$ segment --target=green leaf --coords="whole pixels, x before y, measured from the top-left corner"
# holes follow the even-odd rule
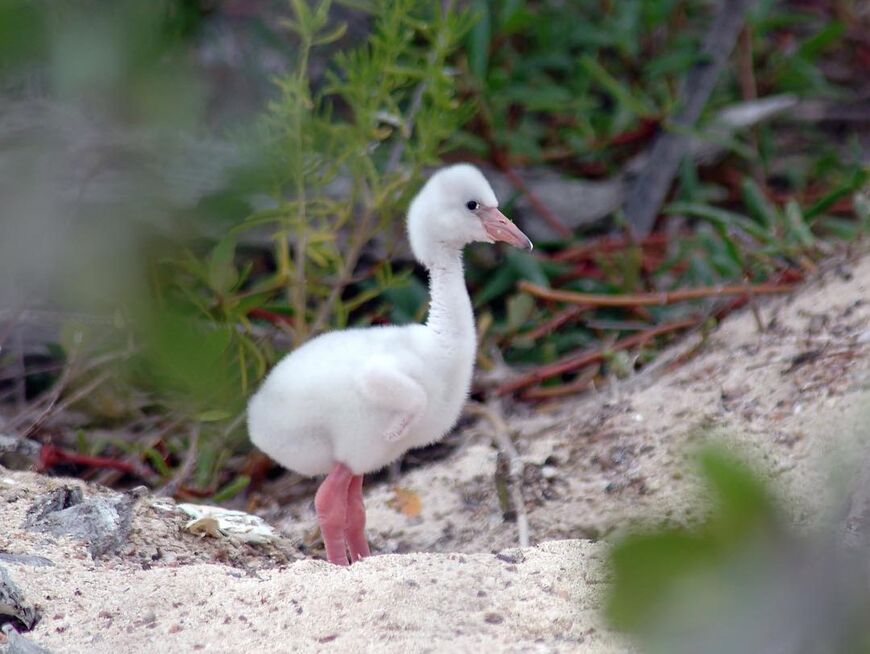
[[[664,210],[668,215],[683,214],[700,218],[729,227],[739,229],[756,239],[761,243],[772,243],[775,239],[774,235],[743,215],[708,205],[693,203],[678,203],[670,203]]]
[[[245,316],[253,309],[261,307],[267,303],[274,295],[274,291],[267,291],[265,292],[255,293],[244,296],[237,296],[231,299],[228,304],[235,316]]]
[[[517,278],[515,269],[509,266],[499,266],[488,278],[486,282],[475,295],[474,304],[479,307],[488,303],[504,294],[514,287]]]
[[[743,464],[717,448],[707,448],[699,455],[702,476],[712,493],[714,503],[703,523],[689,528],[667,528],[648,533],[628,535],[614,545],[610,558],[613,582],[607,606],[608,617],[614,626],[652,639],[671,639],[694,635],[696,629],[708,629],[720,622],[722,610],[733,610],[741,605],[741,589],[747,589],[747,579],[735,578],[735,574],[755,578],[767,563],[764,552],[772,554],[783,546],[779,516],[765,485]]]
[[[202,422],[218,422],[229,418],[233,415],[225,410],[217,409],[213,409],[202,412],[197,417],[197,419]]]
[[[847,181],[838,187],[826,194],[814,203],[811,207],[804,211],[804,216],[807,221],[810,221],[826,211],[842,198],[846,197],[862,188],[870,177],[870,170],[859,168],[858,167]]]
[[[391,309],[391,319],[393,323],[404,324],[416,321],[422,308],[428,300],[428,292],[426,286],[415,277],[410,277],[405,284],[386,289],[383,294],[384,298],[389,302]]]
[[[214,494],[211,498],[211,502],[219,503],[227,501],[233,498],[248,487],[251,481],[250,477],[246,475],[239,475],[234,479]]]
[[[215,291],[221,294],[226,294],[234,288],[239,279],[239,274],[233,262],[235,253],[236,242],[234,235],[227,235],[219,241],[213,249],[209,260],[208,277],[210,287]]]
[[[845,31],[845,27],[843,23],[835,20],[828,23],[814,35],[804,41],[798,48],[796,55],[798,57],[810,60],[815,60],[826,50],[839,39]]]
[[[340,23],[330,30],[319,34],[313,42],[313,45],[325,45],[337,41],[344,36],[347,30],[347,23]]]
[[[143,451],[144,456],[150,461],[152,465],[162,478],[166,478],[170,476],[172,472],[162,456],[155,448],[151,447]]]
[[[221,405],[230,401],[235,375],[228,363],[226,355],[233,335],[233,328],[229,326],[212,324],[174,312],[164,312],[151,317],[147,326],[145,358],[165,390],[183,391],[189,401]]]
[[[763,192],[752,178],[744,178],[741,185],[743,198],[751,214],[769,230],[774,230],[780,221],[777,209],[768,201]]]
[[[613,547],[610,557],[611,568],[613,573],[612,589],[606,609],[609,620],[616,628],[628,631],[639,631],[649,627],[656,614],[656,607],[661,606],[664,598],[681,577],[710,563],[717,552],[714,543],[702,536],[678,530],[666,530],[658,533],[629,536]]]
[[[517,331],[525,324],[532,314],[535,308],[535,301],[531,296],[525,293],[518,293],[510,297],[507,302],[507,329],[510,331]]]
[[[541,286],[550,287],[549,280],[542,268],[539,260],[534,255],[515,249],[511,249],[507,251],[506,258],[508,265],[516,272],[519,279],[524,279]]]
[[[641,96],[636,96],[621,82],[614,77],[589,54],[581,56],[580,65],[594,79],[616,100],[629,109],[638,117],[653,116],[656,112],[649,106],[645,98]]]
[[[808,248],[813,246],[815,239],[808,225],[805,220],[799,205],[794,199],[789,199],[786,204],[785,209],[785,215],[787,227],[790,235],[803,247]]]
[[[489,3],[485,0],[476,0],[472,6],[472,11],[478,17],[468,36],[468,57],[470,71],[480,80],[484,80],[487,75],[492,24],[492,19],[489,7]]]

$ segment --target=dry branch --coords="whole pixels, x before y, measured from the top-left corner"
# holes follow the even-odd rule
[[[679,163],[689,149],[690,139],[685,132],[695,125],[714,87],[719,74],[735,44],[743,26],[746,10],[752,4],[751,0],[723,0],[705,38],[700,60],[689,71],[680,91],[680,110],[669,123],[676,129],[661,133],[654,144],[646,165],[629,189],[625,204],[625,213],[634,236],[643,237],[649,233],[676,174]]]
[[[612,346],[587,350],[567,357],[553,363],[538,367],[503,384],[496,389],[496,395],[505,395],[556,376],[574,371],[591,364],[601,362],[611,353],[641,345],[658,336],[690,328],[699,324],[702,319],[693,317],[659,325],[616,341]]]
[[[709,287],[698,287],[659,292],[619,295],[582,293],[548,288],[536,285],[527,281],[520,281],[519,288],[524,291],[543,299],[584,305],[618,307],[653,306],[661,306],[689,300],[730,296],[744,296],[751,297],[757,295],[789,293],[797,287],[790,284],[764,283],[755,285],[742,284],[736,285],[720,285]]]
[[[165,484],[154,492],[155,495],[172,497],[184,484],[195,468],[197,461],[198,446],[200,433],[200,429],[198,424],[194,423],[188,447],[183,461],[171,479]]]
[[[533,341],[549,334],[565,324],[572,321],[586,311],[592,307],[581,305],[575,305],[567,308],[542,323],[532,330],[522,334],[518,337],[526,340]]]
[[[508,426],[504,419],[500,401],[494,398],[485,404],[470,402],[466,405],[466,409],[486,419],[492,426],[493,440],[500,452],[508,461],[508,473],[507,484],[516,515],[519,545],[524,548],[530,546],[529,523],[522,491],[523,461],[513,442],[510,437]]]
[[[542,386],[529,389],[523,392],[520,397],[524,400],[533,401],[550,399],[578,393],[591,389],[594,385],[594,379],[598,371],[598,367],[590,367],[584,371],[573,381],[563,385],[546,387]]]

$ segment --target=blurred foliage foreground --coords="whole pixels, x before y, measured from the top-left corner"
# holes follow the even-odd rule
[[[647,652],[717,652],[861,653],[870,651],[870,569],[868,565],[868,515],[860,516],[860,547],[850,547],[835,523],[825,536],[800,534],[789,528],[784,508],[746,465],[717,449],[709,449],[700,455],[701,472],[711,503],[706,520],[691,528],[674,528],[631,535],[616,543],[610,555],[612,582],[607,613],[612,625],[633,635]],[[870,488],[858,486],[854,493],[866,498]]]
[[[666,338],[689,329],[703,330],[760,294],[788,292],[829,253],[861,238],[870,221],[861,133],[848,111],[869,59],[865,13],[858,2],[757,2],[750,9],[738,44],[712,95],[669,196],[652,234],[629,239],[621,209],[622,195],[657,134],[669,132],[689,70],[704,63],[700,51],[716,7],[700,0],[634,0],[579,3],[480,0],[464,3],[405,0],[213,3],[180,0],[52,3],[0,0],[0,195],[4,204],[0,260],[0,405],[3,432],[39,441],[42,468],[83,474],[108,484],[136,478],[185,496],[228,498],[245,488],[251,476],[239,455],[247,450],[243,418],[244,401],[277,357],[325,329],[423,319],[426,309],[426,280],[408,256],[403,234],[403,210],[429,167],[451,160],[477,161],[501,187],[502,205],[526,227],[548,226],[534,255],[469,248],[468,279],[479,318],[480,364],[488,381],[477,390],[534,401],[576,393],[643,366]],[[725,129],[718,119],[772,97],[795,114],[781,122],[750,121]],[[591,226],[574,222],[590,196],[617,193]],[[557,213],[550,207],[575,192],[584,183],[582,199]],[[550,193],[540,195],[526,179],[548,178]],[[522,373],[505,376],[499,355]]]

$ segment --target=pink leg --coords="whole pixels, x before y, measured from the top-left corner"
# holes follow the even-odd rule
[[[336,463],[318,490],[315,497],[315,506],[323,540],[326,548],[327,558],[329,562],[340,565],[349,565],[346,551],[345,528],[348,517],[348,501],[349,487],[353,478],[352,471],[344,464]]]
[[[370,551],[365,534],[365,527],[366,517],[362,493],[363,475],[352,476],[348,489],[347,506],[347,515],[345,527],[345,535],[352,563],[370,555]]]

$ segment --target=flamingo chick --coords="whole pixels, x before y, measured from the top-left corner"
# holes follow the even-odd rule
[[[274,367],[248,405],[248,426],[252,442],[278,463],[304,475],[328,474],[314,497],[317,515],[329,562],[344,565],[371,554],[365,534],[365,512],[362,495],[363,474],[383,468],[410,449],[439,441],[455,424],[469,393],[476,350],[476,332],[472,306],[463,277],[462,250],[467,243],[500,241],[531,250],[532,242],[499,211],[496,196],[480,170],[468,164],[457,164],[435,172],[411,203],[407,218],[407,230],[413,254],[429,271],[431,303],[426,324],[350,329],[323,334],[289,354]]]

